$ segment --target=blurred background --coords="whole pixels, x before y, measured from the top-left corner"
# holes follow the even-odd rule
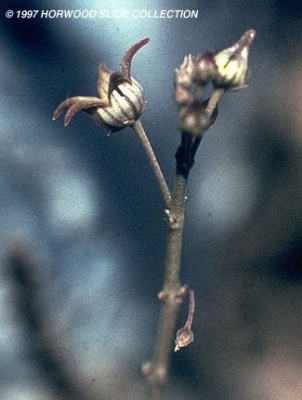
[[[230,400],[297,400],[302,398],[302,245],[302,116],[302,5],[300,1],[264,0],[260,2],[235,0],[203,2],[150,0],[86,1],[0,1],[1,30],[0,77],[0,315],[0,396],[2,400],[105,399],[147,399],[147,392],[140,372],[141,364],[151,357],[156,333],[159,307],[157,296],[162,284],[166,234],[163,201],[145,155],[133,131],[129,128],[111,135],[101,129],[84,113],[77,114],[66,129],[61,118],[52,122],[53,110],[66,98],[78,95],[95,96],[99,62],[103,61],[110,70],[117,70],[123,54],[141,38],[150,37],[150,42],[133,59],[132,74],[144,88],[147,105],[142,121],[170,186],[173,182],[175,152],[180,140],[176,125],[176,107],[172,99],[174,69],[180,65],[185,55],[201,53],[210,48],[217,50],[230,46],[249,28],[257,30],[250,58],[251,74],[249,88],[226,94],[220,102],[219,118],[204,137],[189,182],[183,255],[182,281],[195,290],[197,306],[194,324],[195,342],[172,357],[170,381],[165,399]],[[40,10],[139,10],[185,9],[198,10],[197,19],[40,18]],[[17,10],[39,10],[35,19],[17,18]],[[179,327],[183,325],[187,311],[185,306],[179,318]],[[14,18],[4,18],[7,10],[14,10]]]

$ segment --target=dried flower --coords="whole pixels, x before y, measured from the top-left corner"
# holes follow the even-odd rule
[[[128,126],[132,126],[135,122],[145,110],[145,101],[143,95],[143,90],[141,86],[135,79],[131,77],[131,64],[133,56],[138,50],[149,42],[148,37],[138,42],[130,48],[121,61],[121,66],[120,71],[111,71],[106,68],[104,64],[100,64],[99,69],[98,89],[99,97],[79,96],[69,98],[61,103],[56,109],[53,116],[53,120],[57,119],[66,108],[67,110],[64,121],[65,127],[69,124],[73,116],[78,112],[83,110],[93,117],[96,122],[102,126],[114,131],[120,130]]]
[[[226,90],[233,89],[240,89],[246,86],[248,82],[248,59],[250,47],[256,35],[256,31],[251,29],[244,34],[234,45],[218,53],[213,57],[217,68],[217,72],[213,81],[215,87],[225,88]]]

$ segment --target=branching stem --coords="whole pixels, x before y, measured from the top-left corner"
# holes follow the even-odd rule
[[[214,89],[205,106],[199,135],[183,130],[181,134],[181,143],[176,152],[176,170],[174,186],[171,197],[167,188],[150,144],[139,120],[133,125],[146,151],[162,190],[167,207],[166,212],[168,227],[167,247],[163,288],[158,297],[163,301],[160,314],[157,337],[153,356],[151,360],[143,365],[143,372],[151,390],[150,395],[150,400],[161,400],[164,387],[168,379],[169,361],[172,350],[173,336],[180,305],[183,301],[187,288],[180,283],[180,275],[182,248],[183,233],[185,214],[184,215],[187,184],[190,171],[194,164],[194,159],[201,142],[203,133],[214,123],[218,112],[217,104],[224,93],[224,89]],[[191,289],[189,293],[190,305],[188,318],[185,326],[177,331],[175,351],[190,344],[194,337],[191,327],[195,308],[194,293]]]
[[[165,267],[165,274],[163,288],[158,297],[164,302],[161,308],[156,343],[153,358],[143,366],[143,371],[151,389],[151,400],[160,400],[168,377],[169,362],[172,349],[173,335],[180,305],[183,301],[184,295],[186,291],[186,286],[181,286],[180,279],[180,274],[183,233],[185,214],[185,206],[187,183],[190,171],[194,164],[194,158],[201,142],[202,136],[194,136],[187,132],[183,131],[181,135],[181,143],[176,152],[176,169],[175,180],[171,198],[170,206],[166,211],[168,226],[167,249]],[[184,327],[177,332],[176,345],[175,350],[185,346],[192,342],[194,337],[191,327],[194,310],[194,292],[190,291],[189,295],[190,301],[190,310],[188,320]],[[205,131],[215,120],[216,116],[214,115],[217,109],[217,104],[224,92],[224,90],[217,89],[213,91],[206,107]]]

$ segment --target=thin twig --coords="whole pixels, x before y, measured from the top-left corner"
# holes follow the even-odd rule
[[[162,391],[167,379],[169,366],[169,361],[172,350],[173,334],[179,309],[185,289],[181,287],[180,280],[180,273],[184,219],[184,208],[186,196],[187,178],[180,174],[176,174],[172,197],[171,208],[167,210],[168,228],[167,248],[165,268],[165,276],[163,288],[158,297],[164,301],[160,314],[158,333],[153,357],[151,361],[147,363],[143,366],[143,371],[151,389],[151,399],[156,400],[161,399]]]
[[[146,153],[155,175],[163,195],[164,200],[166,208],[169,208],[171,203],[171,195],[165,179],[156,157],[154,153],[153,149],[147,136],[140,120],[138,119],[132,127],[136,132],[143,147]]]

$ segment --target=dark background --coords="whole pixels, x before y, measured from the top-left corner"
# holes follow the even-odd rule
[[[83,113],[77,114],[66,129],[61,118],[55,122],[51,120],[54,109],[66,97],[78,95],[96,95],[98,65],[102,60],[109,69],[116,70],[125,51],[140,38],[150,37],[150,42],[134,57],[132,74],[143,86],[148,104],[142,120],[170,186],[173,182],[174,154],[180,139],[176,124],[176,107],[172,100],[174,71],[188,53],[196,54],[211,48],[219,50],[232,44],[249,28],[257,29],[257,36],[250,55],[251,75],[249,88],[225,95],[221,100],[218,121],[205,135],[189,182],[183,257],[182,281],[194,288],[197,300],[194,343],[172,357],[171,376],[166,399],[232,400],[301,400],[302,344],[301,308],[302,304],[301,198],[302,88],[302,5],[297,1],[136,1],[0,1],[1,50],[0,55],[0,223],[1,261],[0,298],[1,325],[0,334],[0,398],[6,400],[65,399],[147,399],[140,371],[141,364],[151,356],[156,332],[159,304],[156,296],[162,285],[166,234],[163,201],[143,151],[133,131],[128,129],[109,135]],[[198,19],[40,19],[5,19],[5,10],[42,9],[187,9],[199,9]],[[180,327],[186,317],[184,309],[179,322]]]

